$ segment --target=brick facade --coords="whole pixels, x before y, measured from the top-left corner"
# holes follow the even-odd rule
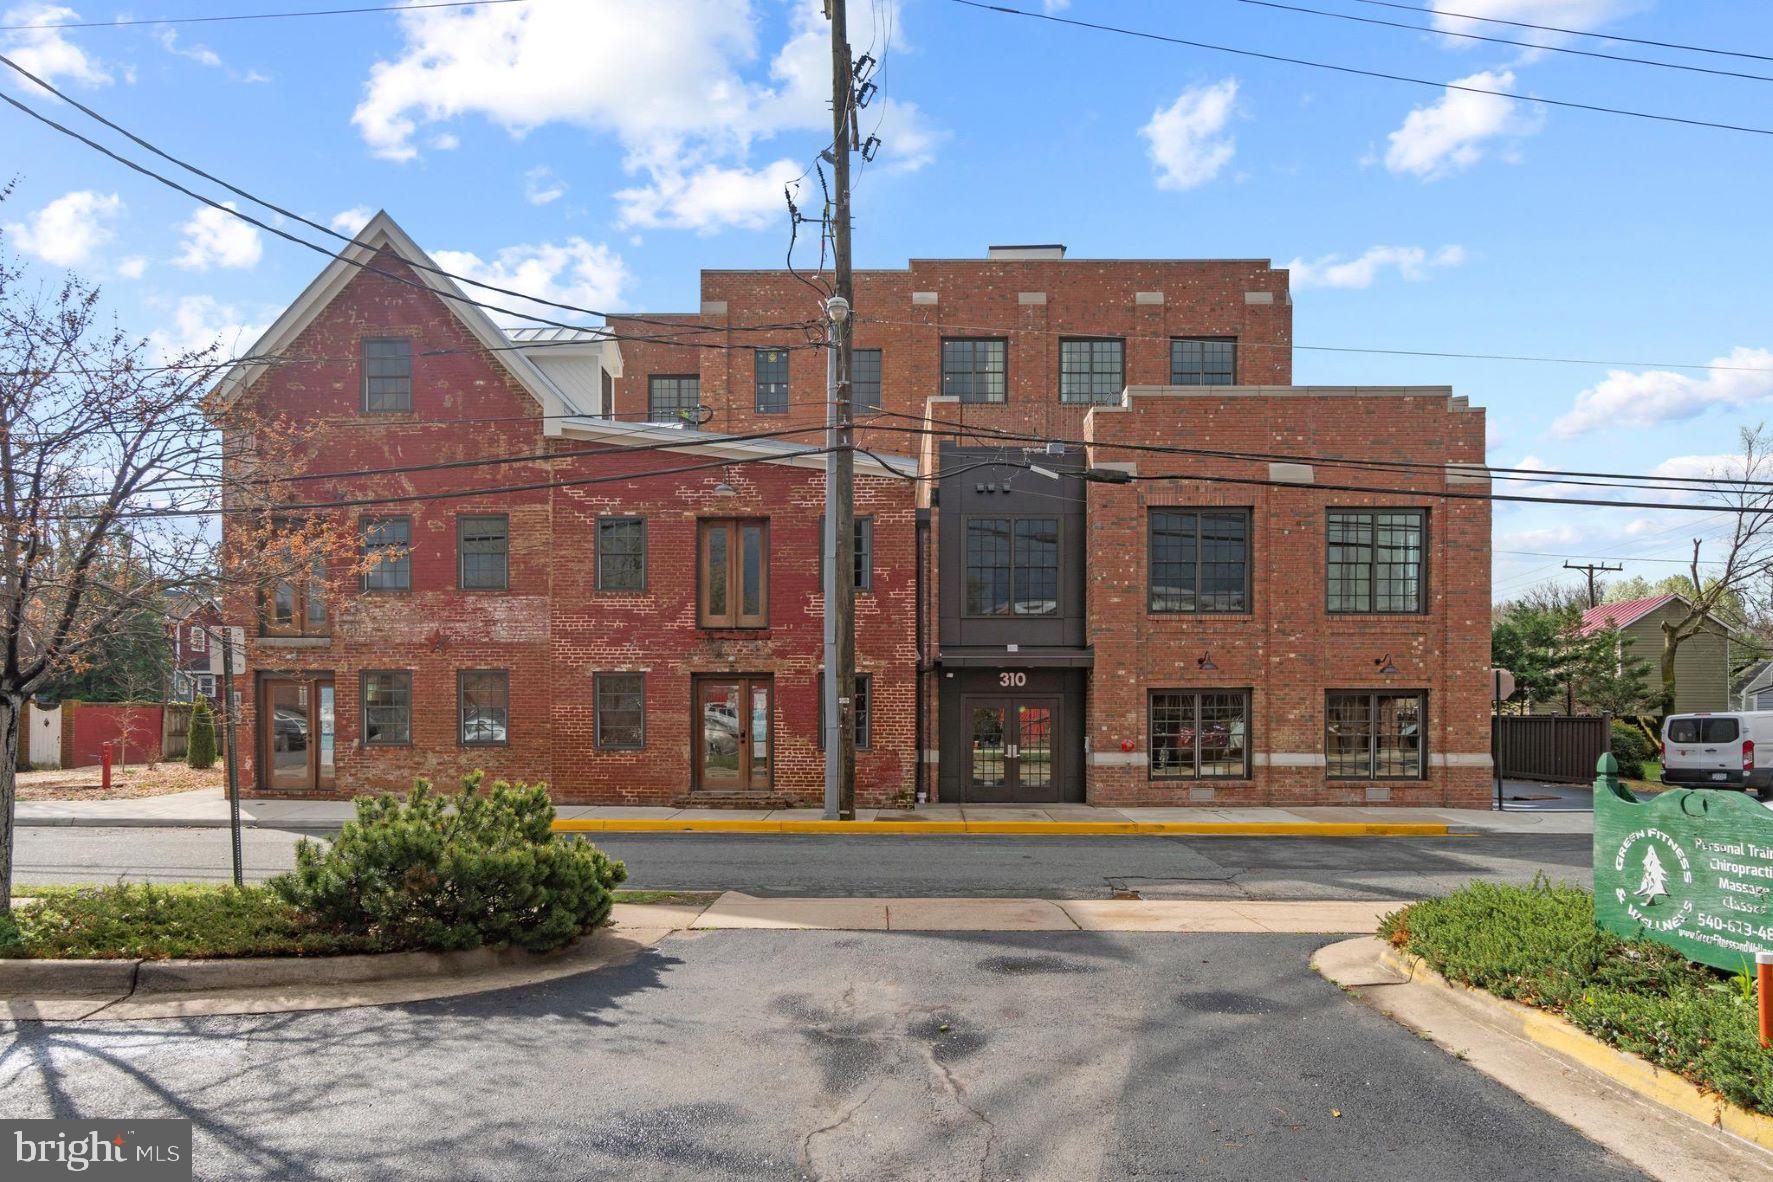
[[[871,745],[858,753],[858,801],[869,806],[938,794],[938,749],[951,752],[957,709],[942,710],[944,695],[981,682],[979,649],[945,653],[939,635],[942,533],[935,440],[1001,447],[1007,465],[1028,472],[1020,448],[1061,439],[1090,466],[1193,479],[1087,484],[1083,640],[1030,683],[1057,686],[1083,767],[1079,798],[1102,804],[1483,804],[1488,776],[1489,503],[1436,494],[1484,491],[1483,477],[1445,467],[1483,464],[1483,416],[1443,389],[1292,388],[1288,275],[1262,261],[991,260],[913,260],[905,270],[857,272],[857,347],[881,349],[881,410],[859,432],[864,447],[917,460],[924,480],[912,483],[858,457],[857,512],[873,518],[872,586],[857,597],[859,669],[871,675]],[[251,637],[242,689],[251,718],[263,679],[294,671],[333,678],[336,782],[320,794],[399,787],[418,774],[447,783],[470,768],[548,783],[561,801],[652,805],[688,799],[695,775],[698,677],[772,678],[771,782],[754,797],[815,803],[823,780],[816,733],[822,621],[819,557],[823,485],[817,462],[784,451],[817,443],[824,416],[825,353],[806,347],[820,300],[799,278],[780,271],[705,271],[697,313],[613,318],[612,418],[557,422],[521,377],[434,294],[375,274],[353,275],[283,347],[302,361],[259,373],[242,397],[300,420],[324,420],[310,470],[353,471],[506,454],[550,453],[547,461],[314,482],[315,497],[399,496],[555,481],[565,486],[374,506],[360,512],[412,517],[411,591],[338,593],[329,638]],[[1244,612],[1173,617],[1148,610],[1148,512],[1160,506],[1235,506],[1250,511],[1250,600]],[[1356,506],[1425,510],[1428,572],[1421,611],[1382,616],[1326,610],[1326,512]],[[1151,691],[1248,690],[1248,775],[1188,782],[1152,774]],[[1423,774],[1393,779],[1332,778],[1326,769],[1326,693],[1359,690],[1425,693]],[[769,626],[758,630],[711,630],[697,621],[698,518],[769,520]],[[702,432],[732,434],[807,428],[784,443],[732,445],[730,466],[689,473],[659,472],[717,455],[687,442],[675,451],[611,451],[617,425],[647,421],[649,378],[695,375]],[[1059,398],[1059,342],[1070,337],[1121,340],[1126,391],[1102,406]],[[998,337],[1006,342],[1005,400],[972,404],[943,396],[943,338]],[[364,336],[412,339],[412,412],[363,415],[358,354]],[[500,592],[458,589],[457,515],[499,513],[509,520],[509,586]],[[507,744],[465,748],[458,739],[456,677],[475,668],[510,672]],[[645,747],[627,752],[598,747],[593,689],[596,673],[645,673]],[[369,669],[411,673],[411,744],[363,746],[361,676]],[[599,591],[594,555],[600,515],[646,518],[645,590]],[[1170,386],[1172,338],[1235,338],[1236,386]],[[758,411],[753,347],[788,347],[786,411]],[[1273,467],[1267,454],[1410,460],[1420,468]],[[1138,452],[1149,444],[1243,453],[1240,459]],[[378,262],[399,277],[413,274],[386,249]],[[228,618],[249,619],[252,605],[236,598]]]

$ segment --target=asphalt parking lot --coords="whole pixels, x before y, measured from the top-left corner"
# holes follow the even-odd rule
[[[246,1017],[14,1026],[0,1048],[0,1110],[10,1116],[187,1115],[195,1121],[197,1177],[221,1179],[547,1178],[1120,1179],[1536,1182],[1643,1178],[1637,1171],[1434,1046],[1345,997],[1306,966],[1311,952],[1331,937],[1056,933],[946,934],[720,931],[675,935],[623,966],[525,989],[395,1007]]]

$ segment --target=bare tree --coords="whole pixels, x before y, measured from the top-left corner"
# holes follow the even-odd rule
[[[221,434],[205,415],[205,397],[223,363],[214,347],[155,362],[148,344],[103,321],[98,290],[70,275],[57,286],[25,288],[23,271],[0,250],[0,752],[0,913],[10,909],[16,792],[16,752],[24,703],[45,682],[93,660],[103,638],[130,615],[161,610],[169,590],[215,595],[221,586],[275,577],[277,564],[289,562],[306,571],[325,565],[315,557],[343,542],[332,518],[308,514],[294,530],[270,511],[289,500],[289,490],[263,473],[292,471],[299,436],[284,423],[229,423],[252,448],[252,458],[223,456]],[[217,515],[224,508],[239,517],[223,550]]]
[[[1731,532],[1725,539],[1721,569],[1703,577],[1701,555],[1704,539],[1693,538],[1689,575],[1693,589],[1682,614],[1662,621],[1663,644],[1660,656],[1661,710],[1664,716],[1674,710],[1676,687],[1676,659],[1680,646],[1721,615],[1719,610],[1740,602],[1750,585],[1766,579],[1769,563],[1773,561],[1773,486],[1769,486],[1769,476],[1773,474],[1773,446],[1762,425],[1740,429],[1740,467],[1733,461],[1728,470],[1711,473],[1707,498],[1732,516]]]

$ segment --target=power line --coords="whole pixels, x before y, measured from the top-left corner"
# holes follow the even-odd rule
[[[1296,13],[1305,14],[1434,35],[1438,35],[1633,64],[1750,80],[1773,82],[1773,76],[1642,58],[1565,46],[1536,43],[1474,33],[1435,29],[1431,27],[1325,10],[1271,0],[1234,0],[1238,3]]]
[[[1357,2],[1383,7],[1519,28],[1693,52],[1773,62],[1773,56],[1741,51],[1733,51],[1682,43],[1631,37],[1613,33],[1604,33],[1539,24],[1488,16],[1481,16],[1386,0],[1357,0]]]
[[[1155,41],[1287,64],[1444,90],[1486,95],[1518,102],[1757,135],[1773,136],[1773,128],[1733,124],[1505,91],[1457,82],[1445,82],[1212,43],[1115,25],[1081,20],[1045,12],[1035,12],[980,0],[949,0],[953,3],[976,9]]]
[[[529,0],[417,0],[407,4],[365,6],[317,10],[298,10],[175,18],[122,18],[106,21],[43,22],[0,26],[0,32],[29,31],[64,29],[93,29],[113,27],[161,26],[271,20],[327,16],[371,14],[436,9],[446,9],[524,3]]]

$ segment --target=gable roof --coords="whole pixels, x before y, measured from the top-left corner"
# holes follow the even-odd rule
[[[1602,604],[1584,611],[1578,635],[1588,637],[1605,631],[1625,628],[1643,619],[1672,602],[1690,605],[1690,601],[1681,594],[1669,593],[1650,597]],[[1713,613],[1706,613],[1707,618],[1721,627],[1731,636],[1739,635],[1739,630]]]
[[[286,350],[383,248],[412,264],[417,280],[433,291],[456,318],[539,404],[547,416],[583,413],[524,351],[510,348],[510,341],[484,310],[466,296],[458,285],[437,269],[437,265],[385,211],[378,211],[253,345],[246,355],[224,374],[213,393],[220,406],[230,405],[270,366],[270,360]]]

